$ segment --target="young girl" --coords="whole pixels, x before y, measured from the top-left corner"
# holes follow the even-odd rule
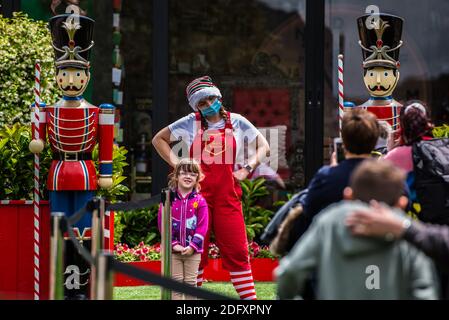
[[[193,159],[183,158],[176,166],[172,174],[169,175],[169,187],[175,191],[175,198],[172,204],[172,277],[176,280],[196,287],[198,270],[204,245],[204,241],[208,228],[208,207],[206,201],[199,193],[200,186],[199,183],[203,177],[199,164]],[[183,294],[176,292],[172,292],[172,300],[180,300],[184,298],[195,299],[191,297],[183,297]],[[158,215],[158,222],[159,230],[161,230],[161,221],[162,205],[160,205]]]

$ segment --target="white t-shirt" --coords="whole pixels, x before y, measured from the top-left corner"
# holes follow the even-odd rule
[[[255,148],[254,143],[250,145],[260,133],[256,127],[242,115],[234,113],[230,113],[231,124],[234,130],[233,134],[236,141],[236,146],[237,150],[236,157],[236,165],[243,165],[250,155],[254,154],[255,150],[248,150],[247,154],[245,154],[245,145],[247,145],[250,149]],[[174,122],[168,126],[171,133],[178,141],[182,140],[185,144],[186,149],[182,150],[182,155],[178,153],[178,156],[184,157],[188,157],[190,148],[193,142],[194,136],[198,131],[195,113],[190,113],[190,114]],[[216,130],[225,128],[225,120],[223,119],[216,123],[208,122],[208,130]]]

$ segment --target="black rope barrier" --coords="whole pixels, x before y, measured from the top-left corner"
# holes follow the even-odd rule
[[[161,200],[161,195],[159,194],[147,199],[145,199],[137,201],[121,202],[117,203],[106,203],[106,210],[111,211],[126,211],[131,210],[142,209],[147,208],[155,204],[159,204]]]
[[[91,200],[89,200],[84,207],[74,214],[68,218],[67,219],[69,224],[72,225],[76,224],[83,216],[89,212],[93,211],[96,208],[98,208],[98,202],[93,199]]]
[[[219,300],[236,300],[229,297],[206,290],[184,284],[174,280],[170,278],[164,277],[154,273],[147,271],[141,269],[125,263],[122,263],[114,259],[111,259],[112,269],[119,272],[146,282],[152,283],[176,292],[182,293],[202,299]]]
[[[65,220],[67,224],[67,231],[70,239],[74,245],[75,247],[81,255],[89,264],[94,265],[95,265],[95,260],[92,256],[89,251],[80,244],[73,231],[73,226],[69,223],[69,219],[65,219]],[[87,209],[86,212],[84,213],[87,213]],[[64,232],[63,230],[60,231]]]
[[[155,204],[159,204],[161,201],[161,195],[159,194],[150,198],[137,201],[133,201],[116,203],[105,203],[105,210],[110,211],[127,211],[131,210],[147,208]],[[99,203],[98,198],[93,199],[88,201],[84,207],[68,218],[68,224],[72,225],[76,224],[83,216],[89,212],[91,212],[96,209],[98,209]]]
[[[111,258],[109,262],[108,268],[135,278],[145,282],[155,284],[170,290],[196,297],[201,299],[222,300],[235,300],[229,297],[206,290],[184,284],[169,278],[123,263]],[[61,233],[67,231],[70,239],[82,257],[91,265],[96,266],[96,260],[87,249],[80,244],[73,231],[73,224],[77,223],[83,216],[99,207],[99,202],[96,197],[88,202],[85,206],[69,218],[64,218],[66,223],[61,225]],[[161,201],[161,196],[160,194],[147,199],[136,201],[110,204],[106,204],[105,209],[111,211],[122,211],[146,208]]]

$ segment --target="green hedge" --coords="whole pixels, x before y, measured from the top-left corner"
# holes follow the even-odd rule
[[[114,244],[125,243],[132,247],[139,245],[142,242],[149,245],[160,242],[160,234],[157,225],[157,218],[159,203],[148,208],[128,211],[120,211],[115,213],[114,228]]]
[[[0,126],[7,124],[19,123],[26,124],[30,122],[30,106],[34,101],[34,96],[33,92],[35,71],[34,70],[35,60],[41,60],[41,100],[47,104],[51,104],[55,103],[60,93],[55,81],[54,56],[53,49],[51,45],[51,36],[47,27],[47,23],[42,21],[35,21],[28,18],[26,14],[20,13],[15,13],[12,19],[0,17]]]

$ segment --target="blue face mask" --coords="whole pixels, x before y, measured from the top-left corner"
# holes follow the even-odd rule
[[[217,98],[209,107],[203,110],[201,110],[201,112],[204,117],[211,116],[212,116],[218,113],[222,105],[221,101]]]

